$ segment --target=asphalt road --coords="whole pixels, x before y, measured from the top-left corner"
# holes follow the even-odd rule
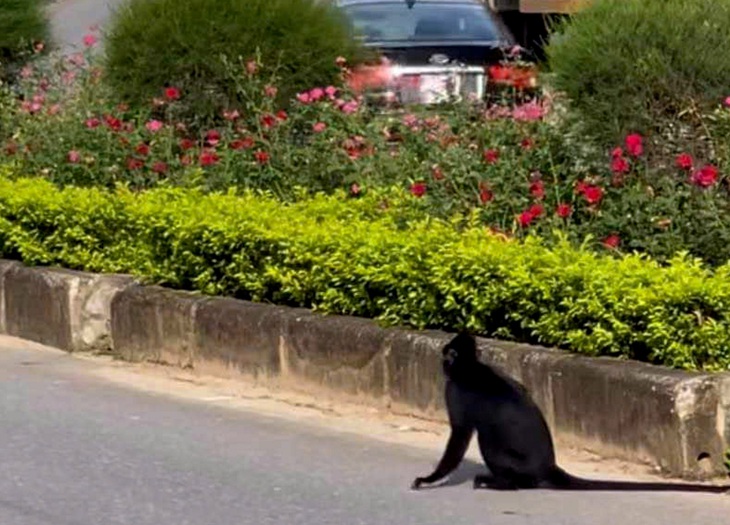
[[[469,480],[479,468],[471,463],[456,473],[452,485],[412,493],[408,487],[413,476],[426,473],[437,458],[421,449],[333,431],[313,423],[292,421],[177,397],[152,393],[108,381],[93,372],[97,364],[58,352],[29,350],[19,343],[0,337],[0,525],[264,525],[477,524],[614,525],[619,520],[628,524],[670,524],[717,525],[730,520],[730,496],[710,494],[644,493],[568,493],[553,491],[528,491],[505,493],[472,490]]]
[[[75,47],[80,48],[83,36],[88,33],[91,26],[99,25],[103,27],[109,16],[111,10],[121,4],[124,0],[58,0],[51,3],[48,8],[50,17],[54,42],[62,49],[68,51]]]

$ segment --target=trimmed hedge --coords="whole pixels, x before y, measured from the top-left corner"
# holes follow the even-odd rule
[[[730,265],[710,272],[697,261],[678,257],[665,266],[637,255],[616,259],[569,247],[566,241],[549,250],[533,238],[523,243],[507,240],[475,225],[458,232],[452,224],[420,217],[399,205],[397,195],[390,208],[382,207],[382,195],[349,200],[343,196],[315,196],[287,206],[262,194],[205,194],[196,191],[162,188],[140,193],[74,188],[59,189],[42,179],[9,180],[0,176],[0,256],[35,264],[54,264],[91,271],[132,273],[166,285],[253,300],[316,308],[320,311],[376,318],[387,323],[454,330],[465,326],[484,335],[556,346],[589,355],[608,355],[643,360],[686,369],[727,370],[730,366]]]

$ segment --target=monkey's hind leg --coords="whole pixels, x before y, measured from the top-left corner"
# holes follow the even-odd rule
[[[455,427],[451,429],[451,434],[442,458],[433,473],[425,477],[418,477],[412,482],[411,489],[416,490],[423,484],[430,484],[439,481],[451,473],[461,462],[468,448],[473,432],[473,428],[459,427]]]

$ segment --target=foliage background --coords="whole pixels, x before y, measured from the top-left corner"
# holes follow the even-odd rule
[[[712,122],[704,117],[727,96],[730,83],[730,56],[718,50],[726,48],[730,38],[730,3],[713,0],[600,0],[589,4],[573,16],[557,23],[546,51],[555,87],[566,94],[584,133],[607,147],[629,133],[638,132],[647,136],[657,135],[658,145],[672,149],[685,149],[696,155],[712,156]]]
[[[49,26],[43,10],[45,6],[45,0],[3,0],[0,4],[0,82],[12,80],[17,73],[17,69],[24,58],[32,52],[34,43],[43,42],[48,46],[49,36]]]
[[[106,38],[106,79],[119,98],[137,107],[143,107],[166,86],[173,85],[189,94],[185,104],[179,107],[179,117],[189,123],[208,122],[219,117],[222,110],[240,105],[242,94],[228,64],[238,65],[258,57],[261,66],[269,72],[275,70],[280,77],[278,103],[286,105],[297,92],[314,86],[337,83],[340,74],[334,60],[340,55],[352,61],[364,55],[352,37],[341,13],[325,2],[313,2],[309,0],[185,0],[128,0],[111,19]]]

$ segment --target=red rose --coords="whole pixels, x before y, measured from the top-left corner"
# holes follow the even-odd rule
[[[220,159],[218,155],[213,151],[208,150],[201,153],[199,158],[199,162],[201,166],[210,166],[214,165],[218,163]]]
[[[570,205],[565,203],[560,203],[556,208],[556,212],[555,212],[557,216],[564,219],[569,217],[572,213],[572,209]]]
[[[618,235],[614,234],[612,234],[605,238],[602,242],[603,246],[609,249],[613,249],[617,248],[620,242],[620,239]]]
[[[152,171],[159,174],[163,174],[167,172],[168,170],[168,166],[165,162],[159,161],[154,163],[152,167]]]
[[[170,101],[178,100],[180,97],[180,92],[178,88],[174,87],[170,86],[172,87],[167,87],[164,91],[165,98]]]
[[[208,146],[215,147],[220,142],[221,136],[217,130],[213,129],[207,132],[205,139]]]
[[[530,138],[526,138],[521,141],[520,145],[522,149],[527,150],[531,149],[534,145],[534,141]]]
[[[103,117],[105,123],[108,127],[114,131],[121,131],[123,127],[123,124],[120,119],[117,118],[110,115],[106,115]]]
[[[694,164],[694,160],[691,155],[686,153],[682,153],[676,157],[676,166],[683,170],[691,170]]]
[[[483,152],[483,157],[485,161],[489,164],[493,164],[497,162],[499,158],[500,155],[498,150],[494,149],[488,149]]]
[[[479,186],[479,199],[482,204],[486,204],[491,201],[492,201],[494,196],[493,193],[486,184],[482,183]]]
[[[640,134],[630,134],[625,138],[626,147],[630,155],[634,157],[640,157],[643,153],[643,140]]]
[[[270,159],[270,154],[264,151],[258,151],[254,153],[254,156],[257,162],[262,165],[268,163]]]
[[[355,147],[345,147],[345,150],[349,158],[353,160],[357,160],[361,156],[361,152],[359,148]]]
[[[140,155],[145,156],[149,155],[150,151],[150,146],[144,143],[141,143],[135,147],[135,152]]]
[[[717,181],[719,176],[719,171],[714,165],[706,165],[694,172],[691,177],[691,182],[695,185],[704,188],[714,185]]]
[[[530,193],[534,198],[539,199],[543,199],[545,194],[544,187],[544,183],[539,180],[538,181],[532,182],[529,189]]]
[[[529,208],[521,213],[518,218],[518,221],[521,227],[527,227],[544,213],[544,209],[542,205],[538,204],[534,204]]]
[[[419,198],[426,194],[427,188],[426,183],[422,182],[413,182],[410,187],[410,193],[414,196]]]
[[[621,157],[614,157],[611,162],[611,168],[614,174],[623,174],[627,173],[630,169],[629,163],[625,158]]]
[[[611,154],[612,158],[621,157],[623,157],[624,153],[623,149],[620,147],[616,147],[612,152]]]
[[[129,157],[126,162],[128,170],[133,171],[138,170],[144,167],[144,161],[133,157]]]
[[[538,204],[534,204],[526,211],[531,214],[534,219],[535,219],[539,217],[544,213],[544,209],[542,205]]]
[[[434,180],[441,180],[445,177],[444,176],[442,169],[437,165],[433,165],[431,169]]]
[[[195,147],[195,142],[189,139],[185,138],[184,138],[180,140],[179,144],[180,148],[184,151],[191,149]]]
[[[85,121],[85,124],[87,128],[92,129],[97,128],[101,123],[101,121],[97,118],[90,118]]]
[[[603,189],[597,186],[587,185],[583,190],[583,195],[586,200],[589,204],[596,204],[602,200],[603,194]]]
[[[521,227],[525,228],[529,226],[533,221],[535,218],[530,212],[529,210],[521,213],[518,218],[518,221]]]
[[[276,119],[273,115],[267,114],[262,116],[260,121],[262,126],[265,128],[269,128],[273,127],[276,123]]]
[[[288,117],[288,116],[286,112],[287,111],[281,110],[277,112],[276,116],[278,120],[282,121],[286,121]]]
[[[234,150],[249,149],[253,148],[254,142],[253,138],[249,137],[245,137],[241,139],[235,139],[229,144],[229,148]]]

